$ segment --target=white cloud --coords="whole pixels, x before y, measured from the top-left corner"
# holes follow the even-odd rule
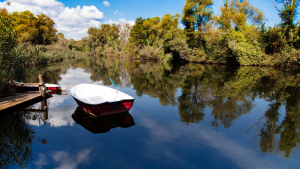
[[[83,6],[82,10],[80,10],[80,15],[84,18],[89,19],[104,19],[104,17],[103,12],[101,12],[94,6]],[[80,9],[80,7],[79,5],[76,9],[78,8]]]
[[[118,21],[108,20],[110,21],[105,22],[105,24],[119,24],[119,22]]]
[[[13,0],[13,3],[20,3],[26,5],[32,5],[36,6],[47,7],[58,6],[62,4],[63,3],[56,1],[58,0]]]
[[[134,20],[130,21],[128,21],[124,19],[119,19],[119,22],[122,23],[129,23],[132,27],[135,23],[135,21]]]
[[[100,11],[94,6],[83,6],[82,9],[79,5],[75,8],[64,7],[63,3],[56,0],[14,0],[11,5],[6,8],[10,12],[16,11],[21,12],[27,10],[31,11],[35,16],[42,13],[48,16],[54,20],[56,29],[64,34],[66,38],[70,39],[74,39],[78,40],[87,35],[87,31],[89,27],[99,27],[101,24],[101,20],[105,19],[104,13]],[[5,2],[0,2],[0,6],[4,7],[7,1],[3,1]]]
[[[87,32],[88,28],[93,27],[97,27],[99,28],[105,18],[104,14],[98,9],[94,6],[78,6],[75,8],[65,7],[63,3],[57,0],[13,0],[10,6],[7,6],[7,11],[11,12],[17,11],[20,12],[27,10],[31,11],[34,15],[38,15],[42,13],[48,16],[54,20],[57,31],[63,33],[67,39],[73,39],[78,40],[83,37],[87,36]],[[135,20],[129,21],[124,20],[126,19],[120,19],[115,21],[111,20],[104,22],[110,24],[129,23],[131,26],[135,24]],[[8,1],[3,1],[5,2],[0,2],[0,7],[4,7]],[[110,6],[110,3],[107,1],[103,1],[104,6]],[[117,10],[115,13],[117,15],[124,15]]]
[[[50,18],[54,18],[57,17],[60,11],[64,10],[64,6],[62,3],[55,0],[41,0],[37,1],[33,0],[15,0],[9,5],[11,6],[7,6],[7,10],[10,12],[16,11],[21,12],[27,10],[31,11],[33,14],[37,15],[42,13],[50,17]],[[4,6],[4,4],[8,1],[5,1],[0,3],[0,6]]]
[[[130,21],[128,21],[124,19],[120,19],[117,21],[110,20],[104,23],[107,24],[116,24],[125,23],[129,23],[132,27],[135,23],[135,21],[134,20]]]
[[[93,20],[92,20],[88,23],[89,25],[89,27],[100,27],[101,23],[101,22]]]
[[[110,3],[108,1],[104,1],[102,2],[104,6],[110,6]]]
[[[64,33],[64,35],[68,38],[75,39],[79,39],[82,37],[86,36],[88,28],[92,26],[95,27],[99,27],[101,23],[100,22],[99,20],[101,20],[105,18],[103,14],[104,13],[100,11],[94,6],[83,6],[82,8],[78,6],[75,8],[71,8],[67,7],[59,14],[57,18],[55,18],[56,26],[56,27],[58,31]]]
[[[122,15],[124,14],[120,13],[117,9],[116,12],[113,13],[116,15]]]

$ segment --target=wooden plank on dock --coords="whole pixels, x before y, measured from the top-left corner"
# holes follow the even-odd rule
[[[3,98],[0,99],[0,111],[7,109],[11,107],[13,107],[23,103],[34,99],[42,97],[39,91],[28,91],[30,92],[21,93],[23,94],[18,94],[16,95]]]
[[[17,84],[18,86],[25,86],[38,85],[39,87],[39,91],[29,91],[24,93],[20,93],[15,95],[2,98],[0,98],[0,117],[3,116],[8,113],[21,110],[22,109],[38,102],[42,101],[42,105],[44,104],[41,109],[48,109],[46,100],[51,97],[53,96],[50,94],[51,90],[47,90],[44,84],[42,75],[39,75],[39,83],[27,83]],[[12,84],[14,83],[13,82],[11,75],[9,78],[9,82],[11,86],[13,86],[13,94],[15,94],[15,90],[16,84]]]
[[[44,83],[16,83],[18,84],[14,84],[19,87],[26,86],[37,86],[44,85]]]

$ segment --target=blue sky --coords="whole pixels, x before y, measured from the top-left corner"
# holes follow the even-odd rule
[[[153,0],[149,1],[133,0],[108,0],[111,6],[107,7],[102,4],[103,1],[91,0],[81,1],[83,0],[60,0],[66,5],[64,6],[75,7],[79,5],[82,6],[86,6],[95,5],[99,10],[103,12],[108,19],[116,20],[121,17],[113,13],[117,10],[123,14],[123,18],[127,20],[134,20],[140,16],[144,18],[152,17],[157,16],[161,16],[167,13],[173,14],[176,13],[182,13],[183,7],[185,3],[185,0]],[[250,3],[262,10],[267,18],[268,18],[267,25],[273,25],[280,22],[280,18],[278,17],[277,12],[274,7],[270,0],[250,0]],[[214,0],[213,10],[215,14],[220,14],[220,7],[223,3],[223,0]]]
[[[86,5],[84,6],[94,5],[101,11],[103,11],[105,15],[108,19],[117,20],[120,16],[113,14],[117,10],[123,14],[123,18],[127,20],[134,20],[140,16],[144,18],[152,17],[157,16],[161,16],[167,13],[173,14],[176,13],[182,13],[183,7],[185,3],[185,0],[153,0],[149,1],[133,0],[108,0],[111,6],[106,8],[102,3],[104,1],[90,0],[85,1],[79,0],[60,0],[66,5],[64,6],[75,7],[79,5],[81,6]],[[274,7],[270,0],[250,0],[250,3],[262,10],[267,18],[268,18],[267,25],[273,25],[280,22],[280,18],[278,17],[277,12]],[[224,4],[223,0],[214,0],[213,10],[215,14],[220,14],[220,5]]]
[[[36,15],[41,13],[41,12],[51,17],[55,21],[58,31],[64,33],[67,38],[80,39],[88,34],[86,32],[90,26],[97,27],[104,23],[113,23],[128,22],[134,25],[134,20],[139,17],[147,18],[156,16],[160,17],[167,13],[172,14],[177,13],[181,14],[186,0],[153,0],[149,1],[141,0],[107,0],[106,2],[97,0],[13,0],[12,6],[8,7],[9,12],[16,11],[20,11],[29,10]],[[280,19],[273,5],[270,0],[249,0],[252,5],[261,9],[264,13],[267,20],[266,21],[267,26],[272,26],[277,23],[280,23]],[[223,0],[215,0],[213,7],[214,14],[220,14],[220,7],[223,3]],[[5,1],[0,1],[0,6],[3,6]]]

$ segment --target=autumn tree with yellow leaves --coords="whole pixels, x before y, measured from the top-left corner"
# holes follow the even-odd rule
[[[242,0],[244,1],[236,0],[230,0],[232,1],[225,0],[225,1],[224,5],[220,7],[221,15],[220,15],[216,17],[217,21],[221,26],[221,27],[225,29],[229,29],[233,27],[237,30],[238,30],[245,26],[247,23],[252,24],[260,24],[263,22],[264,18],[263,12],[257,8],[252,6],[249,2],[248,0]]]
[[[25,11],[21,12],[14,12],[11,14],[14,20],[15,29],[20,33],[20,38],[18,39],[22,42],[30,42],[34,44],[50,44],[54,41],[56,40],[56,34],[57,30],[54,27],[55,24],[53,20],[49,17],[43,14],[42,14],[35,16],[29,11]]]

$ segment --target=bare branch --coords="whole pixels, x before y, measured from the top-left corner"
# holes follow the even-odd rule
[[[273,0],[271,0],[271,1],[277,10],[280,14],[281,17],[282,15],[282,14],[278,7],[276,5]]]

